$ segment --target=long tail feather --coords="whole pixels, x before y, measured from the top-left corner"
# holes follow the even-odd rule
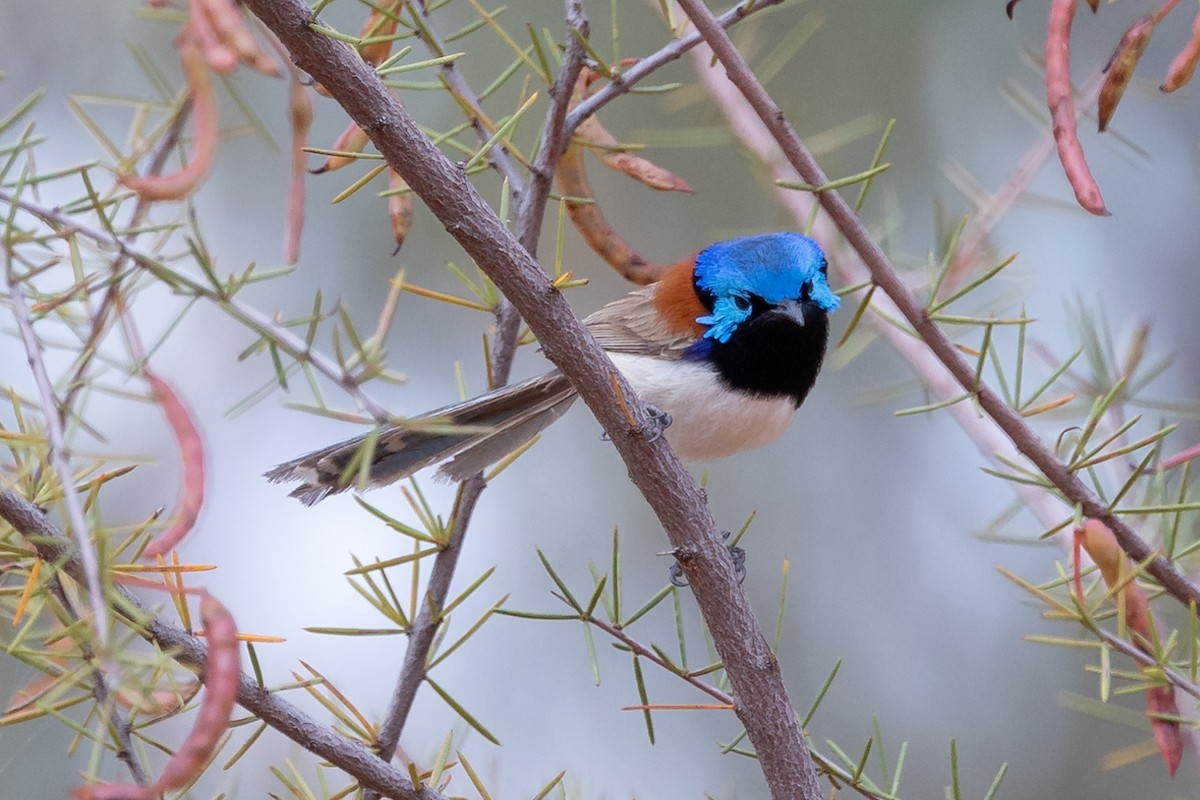
[[[301,485],[290,493],[308,506],[354,486],[361,471],[358,466],[367,454],[372,460],[366,472],[365,489],[386,485],[409,476],[427,466],[447,461],[437,476],[459,481],[495,462],[522,445],[563,414],[576,397],[573,389],[557,370],[458,404],[447,406],[401,424],[359,436],[288,461],[265,473],[271,482],[301,481]]]

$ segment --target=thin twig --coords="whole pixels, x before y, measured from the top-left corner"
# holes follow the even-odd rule
[[[291,331],[237,298],[224,293],[219,295],[201,284],[173,274],[176,281],[195,294],[213,299],[257,332],[267,337],[296,360],[307,363],[342,388],[355,399],[361,409],[380,422],[390,421],[393,417],[385,408],[369,396],[354,377],[337,364],[309,346],[306,342]],[[18,199],[6,191],[0,189],[0,201],[15,205],[52,226],[63,231],[64,236],[78,234],[119,254],[152,271],[161,271],[165,268],[157,258],[125,243],[106,232],[79,222],[55,210]]]
[[[403,666],[376,739],[377,750],[387,758],[395,751],[417,693],[425,678],[428,656],[442,621],[440,610],[444,606],[474,509],[486,483],[478,473],[462,485],[454,510],[451,535],[436,555],[422,606],[410,629]],[[532,180],[525,192],[519,173],[508,174],[514,162],[507,158],[497,166],[508,178],[510,187],[522,200],[517,223],[521,242],[530,255],[535,257],[550,183],[541,176],[551,174],[567,137],[561,131],[571,88],[583,64],[583,48],[574,38],[570,38],[562,69],[555,85]],[[507,382],[515,354],[521,317],[506,299],[497,315],[496,345],[492,355],[492,375],[498,386]],[[567,24],[586,32],[587,21],[579,0],[567,0]],[[478,105],[477,99],[462,75],[455,70],[447,76],[457,81],[459,95]],[[426,33],[436,37],[431,20],[426,21]],[[363,800],[376,800],[377,796],[369,791]],[[480,137],[486,134],[479,125]]]
[[[109,284],[92,318],[91,328],[81,350],[81,359],[68,383],[62,405],[65,413],[69,414],[77,394],[86,384],[83,378],[92,358],[98,351],[98,345],[108,326],[110,313],[122,289],[120,275],[128,260],[124,255],[118,255],[111,263]],[[190,97],[185,97],[180,104],[164,134],[155,147],[144,174],[148,176],[160,174],[170,154],[177,144],[192,107]],[[137,230],[154,203],[139,194],[128,227],[133,231],[123,240],[126,245],[134,245],[139,235]]]
[[[299,65],[324,86],[369,136],[394,170],[415,190],[428,208],[522,314],[549,359],[562,370],[609,435],[633,479],[653,509],[675,550],[736,692],[736,712],[747,729],[773,793],[779,797],[818,797],[820,790],[776,660],[740,584],[730,554],[716,530],[716,524],[695,481],[662,438],[645,436],[641,427],[630,427],[617,402],[617,392],[624,396],[640,426],[648,421],[647,409],[586,330],[546,275],[481,197],[461,167],[450,163],[357,55],[344,44],[311,31],[311,9],[300,0],[247,0],[246,6],[276,32]]]
[[[80,659],[93,665],[90,669],[93,675],[92,692],[98,708],[107,713],[108,723],[117,745],[115,756],[126,765],[135,783],[140,786],[149,785],[150,779],[133,745],[132,734],[133,727],[129,720],[122,717],[100,667],[95,665],[95,652],[84,642],[80,642]],[[80,617],[64,587],[60,574],[56,574],[48,584],[48,589],[55,597],[65,613],[76,619]]]
[[[703,41],[703,37],[697,33],[692,33],[687,36],[677,39],[623,71],[616,73],[617,79],[613,80],[579,103],[567,116],[565,130],[567,134],[573,133],[583,120],[595,113],[613,99],[630,91],[635,85],[666,64],[676,60]],[[728,28],[755,13],[768,7],[780,4],[784,0],[751,0],[751,2],[739,2],[716,18],[721,28]]]
[[[417,790],[403,773],[387,764],[361,742],[342,736],[259,684],[250,676],[242,673],[236,699],[245,709],[307,750],[335,765],[367,787],[397,800],[446,800],[445,795],[427,787]],[[0,489],[0,516],[31,543],[44,561],[62,564],[63,571],[78,581],[83,575],[83,567],[70,541],[45,516],[37,507],[12,491]],[[201,639],[162,619],[143,605],[136,597],[118,586],[112,588],[124,605],[137,611],[136,630],[181,664],[195,671],[206,681],[207,646]]]
[[[43,361],[41,345],[33,329],[33,324],[25,298],[13,269],[10,252],[5,250],[5,264],[13,315],[26,351],[28,363],[36,384],[45,421],[48,446],[48,460],[58,478],[67,515],[75,542],[88,592],[92,618],[90,626],[93,631],[98,649],[107,657],[109,618],[96,550],[89,536],[89,528],[67,458],[67,447],[61,411]]]
[[[1148,561],[1148,570],[1170,594],[1185,604],[1200,601],[1200,588],[1192,584],[1169,560],[1158,554],[1072,473],[1023,421],[990,387],[977,382],[974,368],[959,353],[904,282],[851,207],[836,191],[820,192],[819,202],[868,268],[873,280],[894,303],[908,322],[964,390],[974,395],[983,411],[991,417],[1019,450],[1060,490],[1069,503],[1079,505],[1084,515],[1105,522],[1113,531],[1124,551],[1137,562]],[[707,9],[697,0],[679,1],[716,53],[731,80],[746,98],[804,181],[818,187],[829,183],[821,167]]]

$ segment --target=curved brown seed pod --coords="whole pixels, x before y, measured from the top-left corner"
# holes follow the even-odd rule
[[[414,213],[413,193],[410,191],[396,192],[388,196],[388,214],[396,246],[392,255],[397,254],[403,245],[412,222]],[[406,189],[407,185],[401,177],[393,170],[389,170],[389,189],[394,190]]]
[[[1098,103],[1098,128],[1102,133],[1106,128],[1132,77],[1134,71],[1149,42],[1154,26],[1153,17],[1147,16],[1133,22],[1123,35],[1105,69],[1106,75],[1100,91]]]
[[[571,221],[591,248],[608,264],[629,281],[642,285],[655,282],[661,274],[663,267],[649,264],[645,258],[626,243],[607,221],[594,198],[594,193],[586,175],[583,150],[578,144],[568,143],[556,168],[555,179],[559,193],[568,198],[577,198],[577,200],[566,199],[566,207]]]
[[[1077,6],[1076,0],[1051,0],[1045,55],[1045,72],[1047,104],[1051,114],[1054,136],[1060,160],[1067,178],[1074,191],[1078,204],[1093,214],[1108,215],[1100,190],[1088,166],[1078,135],[1077,120],[1072,92],[1069,61],[1071,29]]]
[[[292,156],[288,191],[285,242],[285,262],[293,265],[299,260],[301,236],[304,222],[305,179],[307,168],[307,155],[303,149],[307,146],[309,132],[313,118],[313,106],[311,98],[297,71],[292,70],[289,88],[289,113],[292,132]]]
[[[369,142],[369,137],[353,120],[337,139],[332,149],[346,153],[361,153]],[[310,173],[316,175],[338,170],[358,160],[350,155],[329,155],[322,166],[311,170]]]
[[[218,135],[217,107],[208,62],[186,27],[177,42],[192,106],[193,128],[193,145],[186,165],[176,172],[163,175],[133,176],[119,178],[122,184],[138,193],[142,199],[154,201],[182,199],[195,190],[207,174],[214,158]]]
[[[380,8],[373,8],[364,24],[360,35],[362,39],[393,36],[397,28],[397,18],[404,8],[404,0],[392,0],[392,2],[381,4]],[[359,46],[358,51],[365,62],[375,68],[389,57],[394,40],[388,39],[384,41],[373,42]]]
[[[194,526],[203,504],[205,485],[204,447],[202,438],[190,412],[172,386],[147,368],[143,368],[143,375],[150,386],[152,399],[160,405],[175,436],[179,447],[182,466],[182,483],[172,526],[154,538],[145,549],[143,555],[150,558],[165,554],[173,550]]]
[[[1098,568],[1106,585],[1112,588],[1120,586],[1118,608],[1122,610],[1134,644],[1146,654],[1154,655],[1150,644],[1154,639],[1149,603],[1145,592],[1136,580],[1127,580],[1133,568],[1111,530],[1102,522],[1089,518],[1075,533],[1077,547],[1081,545]],[[1182,756],[1183,742],[1179,721],[1163,718],[1159,715],[1179,718],[1180,714],[1173,685],[1158,685],[1147,688],[1147,710],[1157,745],[1171,775],[1175,774]],[[1082,599],[1082,591],[1079,577],[1079,554],[1076,550],[1076,592]]]
[[[277,77],[281,74],[279,68],[263,49],[246,24],[238,6],[228,0],[190,0],[189,5],[189,25],[196,33],[211,67],[219,72],[229,72],[240,62],[263,74]]]
[[[1190,81],[1200,59],[1200,11],[1194,19],[1191,37],[1185,46],[1175,58],[1168,69],[1167,76],[1160,88],[1164,92],[1172,92],[1185,85]]]
[[[71,794],[75,800],[152,800],[166,792],[185,787],[198,775],[212,755],[229,722],[235,701],[241,672],[240,655],[236,625],[228,610],[206,591],[201,590],[200,615],[208,643],[207,658],[204,669],[205,692],[191,730],[180,747],[167,763],[157,780],[153,784],[144,787],[131,784],[99,783],[73,789]]]
[[[594,114],[579,124],[574,135],[583,145],[592,146],[592,152],[606,167],[623,173],[649,187],[661,191],[678,191],[690,193],[694,191],[688,182],[665,169],[644,158],[619,149],[620,143],[603,125]]]
[[[208,645],[204,674],[205,691],[193,727],[178,750],[165,766],[154,786],[156,793],[177,789],[189,784],[209,760],[228,724],[235,702],[241,672],[240,655],[236,625],[229,611],[209,593],[203,592],[200,603],[200,615]]]

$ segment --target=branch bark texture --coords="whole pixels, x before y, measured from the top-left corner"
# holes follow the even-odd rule
[[[820,797],[820,784],[782,681],[779,666],[737,580],[732,558],[720,539],[703,493],[664,441],[649,441],[640,426],[631,426],[620,406],[622,399],[639,423],[649,422],[645,408],[520,242],[511,234],[470,183],[461,165],[452,164],[423,134],[416,123],[367,65],[345,45],[314,31],[311,9],[299,0],[248,0],[247,7],[272,29],[292,54],[295,63],[322,84],[369,136],[391,166],[403,177],[450,233],[516,307],[539,340],[547,357],[563,371],[611,438],[675,548],[733,686],[737,701],[735,710],[756,750],[773,798]]]

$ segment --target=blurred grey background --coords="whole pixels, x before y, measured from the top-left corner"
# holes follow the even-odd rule
[[[982,796],[1002,762],[1010,763],[1002,798],[1200,797],[1191,754],[1172,783],[1156,755],[1115,772],[1100,771],[1102,756],[1150,736],[1061,707],[1063,693],[1096,694],[1082,655],[1023,642],[1029,633],[1077,634],[1048,623],[994,567],[999,563],[1034,581],[1052,578],[1059,550],[985,541],[978,536],[1013,500],[1008,487],[978,470],[985,460],[945,415],[896,418],[893,410],[926,402],[906,367],[883,343],[847,364],[832,361],[791,430],[777,444],[708,466],[710,503],[721,525],[736,529],[752,510],[747,587],[768,631],[774,626],[784,558],[792,569],[780,656],[793,701],[806,709],[839,658],[843,666],[810,730],[857,756],[877,717],[892,764],[901,741],[909,741],[903,796],[941,797],[950,780],[949,739],[957,739],[963,796]],[[866,117],[866,135],[822,157],[829,175],[863,170],[887,118],[898,120],[868,219],[895,226],[887,243],[897,263],[918,267],[935,243],[936,208],[955,218],[969,207],[943,174],[947,163],[961,164],[989,191],[1003,184],[1040,131],[1004,97],[1010,83],[1041,97],[1040,73],[1028,60],[1044,37],[1044,5],[1026,0],[1008,22],[1001,2],[813,0],[791,4],[737,31],[757,65],[772,58],[809,22],[824,22],[768,86],[804,136]],[[286,644],[258,648],[269,683],[285,683],[304,657],[377,719],[383,712],[406,643],[400,638],[335,638],[305,633],[304,625],[384,625],[344,580],[352,558],[393,557],[411,547],[343,496],[306,509],[259,477],[272,464],[356,432],[351,426],[284,408],[279,393],[234,417],[225,413],[272,375],[269,360],[235,360],[252,338],[218,310],[199,303],[154,359],[195,409],[207,439],[210,476],[206,509],[183,553],[188,560],[220,564],[206,584],[229,605],[242,630],[286,636]],[[1143,152],[1084,128],[1085,147],[1114,217],[1098,220],[1070,208],[1068,188],[1055,162],[1034,183],[1040,199],[1012,210],[994,232],[996,251],[1021,254],[1003,280],[1008,312],[1024,301],[1039,338],[1062,356],[1074,349],[1065,304],[1079,300],[1104,312],[1119,343],[1140,320],[1153,323],[1150,357],[1178,356],[1149,394],[1170,400],[1195,400],[1200,372],[1193,348],[1198,335],[1196,87],[1163,97],[1154,88],[1190,28],[1185,7],[1158,32],[1113,125]],[[468,730],[439,698],[423,690],[402,743],[413,757],[429,760],[451,728],[497,798],[530,796],[562,769],[572,797],[757,798],[767,792],[753,761],[717,750],[740,730],[732,715],[700,712],[656,713],[657,745],[649,748],[640,713],[619,710],[638,701],[627,657],[596,635],[603,683],[594,687],[582,632],[577,624],[495,618],[434,676],[504,742],[496,749]],[[613,527],[621,529],[627,606],[653,595],[666,579],[665,538],[592,418],[579,406],[485,492],[456,580],[462,588],[492,564],[498,569],[455,622],[458,631],[505,592],[511,608],[559,611],[534,551],[540,547],[569,583],[586,594],[589,561],[606,570]],[[602,114],[620,139],[653,142],[651,157],[690,180],[695,196],[661,196],[592,165],[591,176],[609,220],[646,255],[668,261],[729,235],[792,226],[752,161],[717,131],[721,119],[703,95],[689,92],[622,98]],[[140,45],[172,76],[178,76],[168,24],[141,19],[137,3],[0,2],[0,108],[7,110],[37,86],[48,90],[37,113],[43,171],[103,155],[64,104],[69,93],[140,97],[150,91],[127,47]],[[289,317],[307,314],[315,290],[344,300],[361,328],[372,329],[389,278],[402,267],[410,281],[449,292],[460,288],[443,266],[466,258],[420,205],[409,241],[395,258],[382,204],[366,191],[335,207],[328,202],[366,168],[359,166],[310,181],[302,261],[294,274],[244,293],[259,309]],[[196,200],[204,232],[222,273],[281,264],[286,156],[254,135],[223,140],[216,168]],[[479,342],[487,317],[404,296],[389,343],[390,365],[410,377],[407,385],[372,390],[398,413],[417,413],[457,397],[454,362],[461,362],[468,392],[485,387]],[[174,445],[156,409],[97,397],[89,409],[118,454],[150,454],[155,460],[108,489],[105,516],[129,523],[173,502],[178,478]],[[67,758],[72,732],[55,722],[0,729],[0,797],[64,797],[88,761],[88,747]],[[287,793],[267,768],[291,758],[311,778],[313,763],[292,743],[268,733],[232,773],[216,773],[194,796],[260,797]],[[1098,68],[1141,5],[1129,0],[1077,20],[1075,65],[1079,79]],[[628,290],[567,230],[565,264],[591,284],[568,294],[582,315]],[[663,42],[663,28],[646,3],[617,2],[622,56],[649,53]],[[239,73],[233,81],[284,149],[287,143],[283,84]],[[477,34],[462,43],[467,79],[481,89],[511,57],[492,36]],[[165,330],[183,304],[157,289],[141,295],[134,312],[148,339]],[[560,31],[558,3],[513,0],[500,20],[518,33],[526,20]],[[458,112],[435,93],[407,93],[404,99],[424,123],[441,130],[459,122]],[[651,669],[647,674],[652,702],[702,702],[705,698]],[[319,101],[312,144],[328,147],[345,123],[333,102]],[[632,630],[672,650],[675,622],[665,606]],[[5,335],[0,352],[6,383],[27,381],[19,343]],[[588,0],[596,43],[608,53],[611,4]],[[0,697],[31,678],[30,670],[0,658]],[[706,663],[692,600],[684,596],[692,665]],[[343,30],[357,31],[362,7],[343,1],[328,11]],[[368,499],[402,518],[412,517],[398,491],[384,489]],[[452,489],[427,479],[421,483],[435,509],[448,512]],[[470,4],[455,1],[444,13],[446,32],[471,18]],[[544,368],[539,354],[525,347],[516,366],[521,376]],[[1003,533],[1034,538],[1038,523],[1019,515]],[[653,82],[692,79],[683,61],[662,71]],[[223,126],[235,130],[244,119],[225,96]],[[119,133],[129,112],[115,107],[101,115]],[[1113,702],[1140,714],[1144,698],[1135,694]],[[553,256],[553,216],[543,239],[543,256]],[[480,186],[497,201],[500,183],[486,176]],[[1195,443],[1194,425],[1168,451]],[[460,777],[450,789],[474,796]],[[330,404],[353,407],[330,389]]]

